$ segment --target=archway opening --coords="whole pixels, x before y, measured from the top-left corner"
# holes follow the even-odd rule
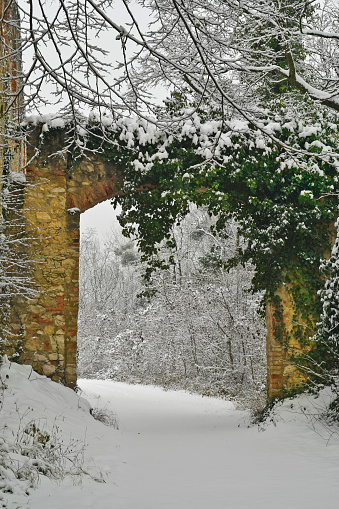
[[[249,293],[250,282],[254,271],[253,266],[236,267],[228,273],[223,263],[233,255],[240,242],[235,224],[229,224],[223,236],[213,236],[209,228],[211,220],[203,210],[192,207],[191,213],[174,232],[176,246],[172,251],[164,247],[160,256],[175,258],[168,270],[155,274],[151,293],[143,280],[144,267],[134,241],[123,237],[114,211],[109,202],[104,202],[81,215],[78,336],[78,378],[105,378],[132,383],[153,384],[167,388],[186,389],[208,395],[230,397],[265,395],[266,365],[266,328],[264,319],[258,313],[260,296]]]

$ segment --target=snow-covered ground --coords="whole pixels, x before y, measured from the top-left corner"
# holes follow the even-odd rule
[[[0,506],[9,509],[86,509],[273,509],[319,509],[333,509],[339,505],[339,435],[321,424],[317,419],[306,418],[304,412],[318,414],[322,407],[322,399],[302,397],[284,404],[275,414],[275,425],[271,424],[263,431],[248,425],[249,413],[237,410],[232,402],[142,386],[131,386],[110,381],[80,380],[83,396],[94,406],[118,414],[119,430],[104,425],[90,416],[88,403],[74,392],[32,372],[31,368],[6,362],[0,369],[1,381],[6,386],[0,393],[0,481]],[[31,488],[26,480],[15,480],[12,471],[31,472],[31,480],[38,481],[36,488]],[[54,481],[38,471],[39,469],[54,475]],[[35,449],[38,459],[31,458]]]

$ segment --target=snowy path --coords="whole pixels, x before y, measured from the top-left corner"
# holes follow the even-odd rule
[[[306,428],[305,423],[291,422],[276,427],[272,426],[265,432],[259,433],[257,428],[247,428],[245,414],[234,410],[232,403],[180,393],[166,392],[153,388],[104,382],[81,381],[81,386],[93,404],[96,396],[100,394],[99,404],[115,410],[119,417],[122,434],[121,439],[121,455],[125,463],[115,478],[116,486],[110,507],[120,509],[243,509],[288,508],[309,509],[321,507],[327,509],[338,507],[339,489],[339,444],[337,439],[331,440],[328,447],[314,431]]]
[[[63,405],[63,429],[76,437],[86,437],[86,467],[93,460],[93,473],[99,466],[106,482],[99,483],[85,475],[80,486],[74,486],[74,478],[57,485],[44,477],[37,490],[30,491],[28,509],[274,509],[337,509],[339,497],[339,437],[335,434],[328,443],[309,427],[301,413],[294,414],[288,409],[284,411],[284,420],[262,432],[253,427],[247,428],[247,413],[235,410],[232,403],[220,400],[195,396],[180,392],[166,392],[153,387],[134,386],[108,381],[81,380],[80,385],[92,406],[114,410],[119,417],[120,430],[116,431],[93,420],[89,414],[78,408],[74,393],[48,381],[48,394],[42,395],[43,380],[40,389],[33,380],[21,394],[27,401],[33,386],[40,390],[39,397],[46,413],[49,397]]]

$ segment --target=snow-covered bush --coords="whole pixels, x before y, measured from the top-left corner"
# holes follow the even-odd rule
[[[91,415],[97,420],[108,426],[118,430],[119,429],[119,425],[118,420],[116,413],[113,412],[107,409],[97,408],[92,408],[91,411]]]
[[[87,426],[94,421],[90,414],[90,404],[80,397],[72,390],[54,382],[49,379],[34,372],[31,367],[9,362],[7,356],[2,356],[0,368],[0,506],[9,509],[26,506],[26,501],[31,489],[45,478],[58,483],[65,479],[76,485],[81,484],[85,474],[99,480],[102,476],[90,458],[85,458],[88,444],[86,440]],[[74,422],[84,422],[84,429],[73,430]]]
[[[67,475],[72,477],[74,484],[80,482],[83,475],[83,467],[84,443],[74,440],[70,440],[69,444],[65,444],[58,428],[55,424],[51,430],[47,422],[37,421],[33,420],[22,429],[18,430],[14,441],[5,443],[2,438],[3,443],[0,460],[0,465],[5,469],[13,474],[16,479],[28,482],[29,487],[33,487],[39,482],[40,476],[46,476],[53,480],[58,481],[64,479]]]

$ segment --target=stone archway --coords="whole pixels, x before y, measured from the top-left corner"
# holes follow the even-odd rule
[[[32,365],[35,370],[73,388],[76,383],[77,328],[79,292],[79,271],[80,213],[118,194],[123,176],[113,165],[94,156],[82,159],[75,169],[68,171],[67,161],[62,151],[66,134],[62,129],[44,133],[44,143],[40,144],[41,126],[31,134],[27,150],[27,158],[32,161],[27,168],[27,186],[22,189],[22,204],[26,225],[26,235],[30,240],[25,246],[32,261],[32,280],[37,293],[31,301],[18,297],[13,299],[9,326],[10,340],[6,352],[19,362]],[[301,351],[301,347],[291,334],[290,344],[282,345],[275,332],[274,309],[268,306],[266,319],[267,327],[267,385],[269,398],[282,395],[283,389],[296,387],[304,378],[290,360],[291,352]],[[282,287],[277,291],[282,300],[284,321],[287,329],[292,330],[294,313],[287,287]],[[35,151],[39,147],[39,155],[33,159]]]
[[[30,258],[35,261],[32,265],[32,280],[37,293],[35,297],[29,302],[19,297],[13,298],[9,320],[9,343],[5,349],[8,354],[20,362],[32,365],[34,369],[73,388],[76,378],[77,326],[79,282],[79,229],[80,213],[105,200],[119,194],[119,183],[123,175],[112,165],[94,157],[82,160],[77,168],[67,173],[67,162],[61,152],[64,145],[65,131],[55,131],[44,134],[44,142],[37,158],[33,159],[27,170],[28,187],[22,186],[22,207],[25,219],[26,236],[31,240],[21,249],[26,249]],[[19,91],[18,86],[21,69],[21,57],[19,45],[19,26],[16,3],[10,4],[10,9],[0,0],[0,15],[5,14],[5,23],[1,23],[0,54],[0,74],[1,80],[0,109],[6,111],[8,98],[13,107],[5,116],[1,114],[0,125],[5,133],[5,122],[15,118],[20,125],[21,117],[21,93],[12,104],[13,95]],[[273,308],[267,307],[267,360],[269,397],[280,396],[284,387],[293,388],[304,378],[291,361],[291,352],[300,351],[301,347],[292,335],[288,344],[282,345],[277,335]],[[2,141],[2,146],[10,149],[12,156],[9,168],[14,170],[22,167],[22,162],[25,158],[25,147],[12,142],[10,137]],[[288,288],[282,287],[277,291],[282,300],[283,316],[287,330],[291,332],[294,314]],[[31,158],[40,142],[41,129],[36,129],[31,138],[27,151],[27,161]],[[4,165],[3,149],[0,153],[0,174]],[[12,19],[17,22],[8,23]]]

